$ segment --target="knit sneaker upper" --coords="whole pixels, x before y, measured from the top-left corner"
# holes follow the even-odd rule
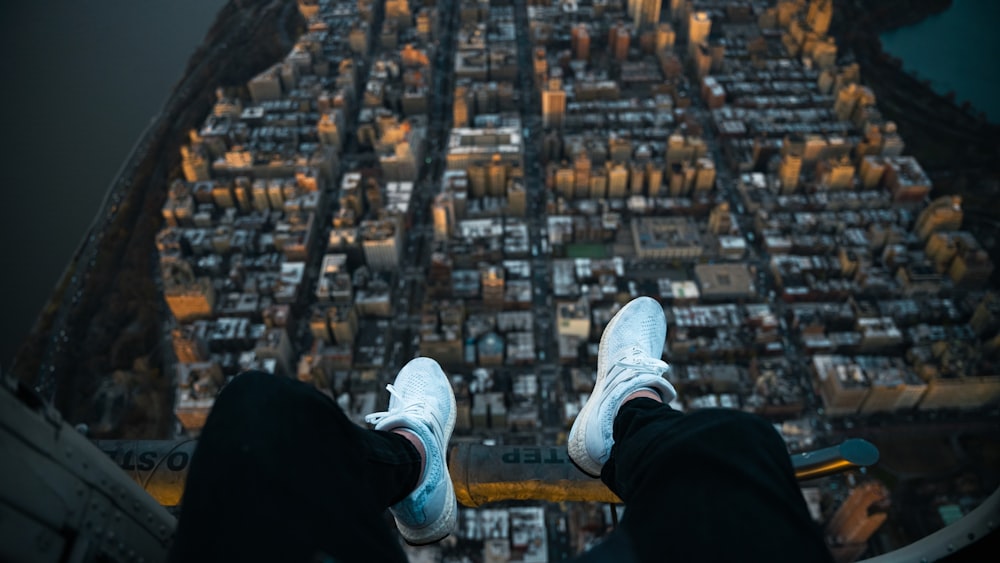
[[[415,434],[424,445],[426,460],[423,477],[413,491],[404,499],[390,508],[401,534],[409,543],[420,544],[436,541],[448,535],[455,526],[457,513],[455,495],[446,462],[447,444],[454,427],[456,416],[455,398],[450,383],[438,364],[429,358],[416,358],[407,364],[399,373],[394,383],[387,386],[390,396],[388,411],[367,415],[365,421],[375,425],[376,430],[406,429]]]
[[[599,349],[597,378],[593,392],[577,417],[569,434],[568,447],[570,458],[589,475],[598,476],[609,456],[614,441],[612,432],[614,420],[626,397],[640,390],[653,390],[666,404],[676,397],[675,388],[662,376],[670,371],[669,365],[661,359],[666,336],[666,322],[662,308],[658,302],[648,297],[640,297],[630,302],[618,312],[605,329]]]

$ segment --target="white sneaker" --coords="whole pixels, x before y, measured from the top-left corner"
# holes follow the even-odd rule
[[[388,411],[370,414],[365,417],[366,422],[376,425],[374,429],[388,431],[400,428],[408,430],[420,438],[425,448],[426,462],[422,478],[415,489],[407,497],[390,508],[402,536],[409,544],[420,545],[436,542],[451,534],[457,525],[457,503],[446,460],[447,446],[456,421],[456,401],[451,385],[438,363],[430,358],[420,357],[412,360],[401,369],[393,383],[387,386],[390,396]]]
[[[608,460],[614,440],[612,432],[614,420],[626,397],[640,390],[650,390],[656,392],[665,404],[676,398],[676,390],[662,375],[670,371],[669,365],[661,359],[667,332],[666,321],[661,305],[650,297],[640,297],[631,301],[615,315],[604,330],[599,347],[597,376],[592,394],[577,416],[568,437],[568,452],[571,459],[580,469],[591,476],[598,477],[604,464]]]

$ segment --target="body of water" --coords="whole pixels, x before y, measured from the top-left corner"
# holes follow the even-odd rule
[[[4,175],[0,179],[3,197],[0,243],[1,285],[6,305],[0,323],[0,366],[9,367],[18,346],[30,329],[98,209],[108,185],[140,133],[159,110],[173,86],[181,77],[187,61],[203,38],[225,0],[98,0],[78,1],[34,0],[0,3],[0,71],[4,77],[0,105],[0,161]]]
[[[883,50],[902,60],[905,70],[916,72],[920,78],[930,80],[935,91],[943,94],[953,90],[957,104],[968,100],[977,111],[986,112],[989,122],[1000,123],[1000,64],[996,61],[1000,53],[1000,2],[989,0],[954,0],[952,6],[941,14],[931,16],[915,25],[881,34]]]

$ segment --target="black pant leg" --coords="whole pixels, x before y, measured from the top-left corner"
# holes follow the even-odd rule
[[[415,486],[421,470],[420,455],[412,444],[397,434],[367,430],[352,423],[332,400],[301,382],[260,372],[248,372],[236,378],[220,393],[204,428],[191,464],[171,560],[304,561],[327,555],[338,561],[406,561],[395,534],[383,515],[387,507],[405,497]]]
[[[619,529],[640,561],[734,561],[803,562],[832,561],[818,526],[811,520],[782,438],[768,422],[754,415],[733,410],[711,409],[685,414],[650,399],[639,398],[625,404],[614,421],[615,444],[601,478],[625,502],[627,509]]]

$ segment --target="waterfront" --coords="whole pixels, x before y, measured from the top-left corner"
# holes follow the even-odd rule
[[[91,3],[66,3],[44,0],[30,3],[4,3],[0,10],[0,43],[6,53],[17,53],[0,61],[0,66],[9,83],[20,87],[6,89],[0,111],[0,124],[5,132],[2,151],[7,185],[0,257],[6,267],[2,289],[9,298],[0,333],[0,365],[7,368],[93,218],[110,181],[134,142],[162,105],[174,84],[180,79],[187,60],[211,24],[224,0],[159,0],[140,3],[112,0]]]
[[[954,0],[952,7],[940,14],[929,16],[918,24],[883,33],[880,37],[884,51],[902,60],[904,69],[909,72],[916,72],[920,78],[930,80],[935,91],[945,94],[953,90],[957,104],[968,100],[976,112],[985,112],[992,123],[1000,123],[1000,97],[996,96],[996,89],[1000,82],[1000,67],[992,60],[1000,50],[1000,35],[995,32],[996,23],[1000,20],[1000,3],[971,0]]]

